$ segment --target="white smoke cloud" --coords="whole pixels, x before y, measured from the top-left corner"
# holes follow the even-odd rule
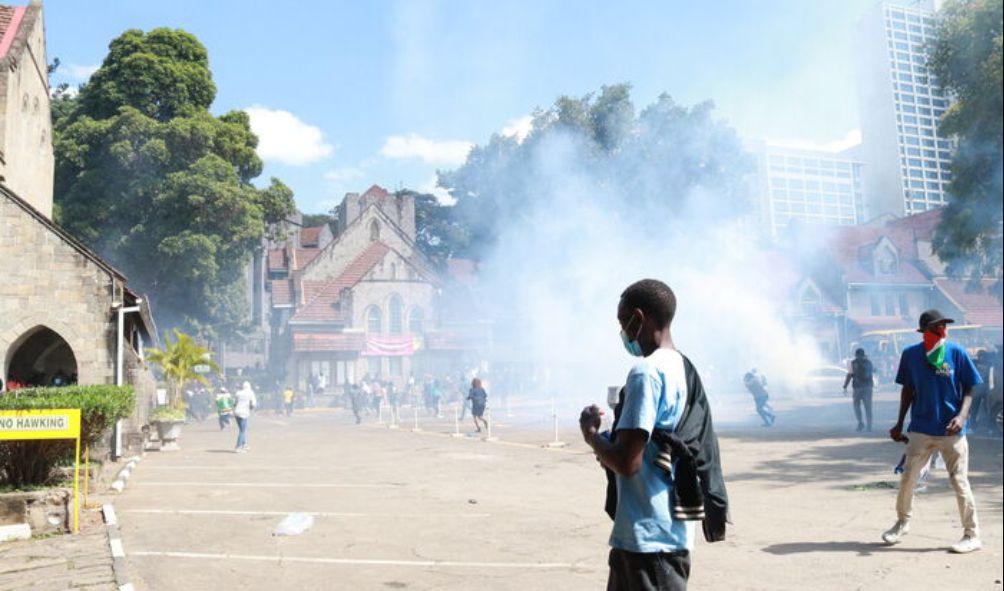
[[[458,166],[464,162],[473,145],[471,142],[462,140],[432,140],[413,133],[406,135],[395,135],[387,138],[380,151],[381,156],[392,159],[419,159],[427,164],[445,166]]]
[[[817,143],[803,140],[791,139],[768,139],[767,144],[778,147],[814,151],[821,151],[834,153],[838,153],[856,146],[860,145],[862,141],[862,133],[860,129],[853,129],[848,132],[840,139],[822,143]]]
[[[520,144],[527,137],[532,130],[533,117],[530,114],[510,120],[501,130],[501,135],[508,137],[514,137]]]
[[[259,137],[258,154],[264,160],[295,166],[301,166],[313,163],[330,156],[335,148],[325,141],[322,132],[318,127],[305,123],[289,111],[266,108],[258,104],[244,109],[249,114],[252,131]]]

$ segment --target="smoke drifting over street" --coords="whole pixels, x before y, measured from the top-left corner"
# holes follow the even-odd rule
[[[675,290],[679,305],[672,332],[677,347],[697,364],[714,393],[741,389],[741,374],[755,365],[776,383],[795,383],[820,360],[811,339],[791,331],[782,319],[785,288],[770,252],[760,245],[745,216],[736,216],[736,202],[748,199],[744,186],[735,184],[750,168],[750,157],[740,151],[724,126],[707,118],[707,106],[698,106],[689,117],[673,113],[662,119],[683,127],[667,134],[668,145],[644,144],[646,128],[660,113],[643,112],[637,123],[624,122],[622,144],[596,158],[596,141],[581,131],[540,118],[545,127],[515,149],[520,156],[518,187],[529,189],[519,210],[505,210],[497,220],[497,241],[484,256],[481,269],[482,295],[501,320],[498,332],[512,338],[512,353],[501,353],[495,362],[522,361],[549,368],[539,395],[555,397],[560,413],[570,414],[584,404],[605,400],[605,386],[621,384],[632,360],[621,348],[615,312],[622,289],[645,276],[663,280]],[[730,150],[715,150],[723,141]],[[653,156],[651,147],[664,151]]]

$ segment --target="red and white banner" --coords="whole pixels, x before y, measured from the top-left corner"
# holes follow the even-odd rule
[[[364,356],[407,356],[411,355],[415,352],[416,348],[414,340],[410,335],[402,335],[398,336],[367,336],[366,341],[366,348],[361,354]]]

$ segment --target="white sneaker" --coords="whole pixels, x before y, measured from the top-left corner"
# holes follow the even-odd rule
[[[982,543],[978,537],[967,534],[957,543],[950,547],[950,552],[958,554],[964,554],[976,551],[982,549]]]
[[[908,522],[901,521],[897,521],[892,528],[883,533],[882,538],[885,543],[891,545],[898,544],[901,540],[901,538],[909,532],[909,526]]]

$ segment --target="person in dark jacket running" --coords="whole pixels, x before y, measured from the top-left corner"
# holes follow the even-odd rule
[[[763,421],[763,427],[771,427],[777,419],[768,401],[769,397],[766,387],[766,378],[761,374],[759,374],[756,368],[753,368],[744,375],[743,381],[745,386],[754,398],[757,413]]]
[[[860,432],[864,430],[871,431],[873,414],[872,408],[873,380],[873,365],[863,349],[859,348],[855,351],[855,358],[851,361],[850,368],[843,385],[845,394],[849,383],[854,391],[852,395],[854,410],[857,421],[857,431]],[[867,423],[862,421],[862,406]]]
[[[487,391],[483,388],[482,381],[478,378],[474,378],[467,398],[471,404],[471,412],[475,427],[478,432],[481,432],[479,421],[484,425],[486,430],[489,426],[483,416],[485,411],[487,399]]]

